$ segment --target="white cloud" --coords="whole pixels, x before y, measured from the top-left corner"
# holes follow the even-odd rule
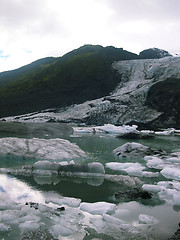
[[[10,56],[7,58],[0,58],[0,71],[16,68],[43,57],[52,56],[60,56],[73,49],[85,44],[90,44],[113,45],[116,47],[122,47],[127,50],[132,51],[137,53],[145,48],[154,47],[163,48],[170,51],[180,51],[180,44],[178,40],[180,36],[180,17],[179,13],[180,5],[180,0],[92,0],[8,0],[0,0],[0,29],[1,33],[0,46],[4,56]]]

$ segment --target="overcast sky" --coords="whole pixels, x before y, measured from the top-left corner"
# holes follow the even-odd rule
[[[104,46],[109,46],[122,47],[126,50],[136,53],[148,48],[155,47],[169,51],[171,53],[180,53],[180,0],[0,0],[0,72],[17,68],[38,59],[49,56],[61,56],[66,53],[85,44],[96,44]]]

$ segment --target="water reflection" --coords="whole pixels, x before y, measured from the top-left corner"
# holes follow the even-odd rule
[[[15,178],[8,175],[0,174],[0,201],[6,200],[11,201],[18,203],[23,203],[27,201],[29,202],[32,201],[43,203],[45,200],[43,196],[39,191],[35,190],[24,182],[21,181]]]

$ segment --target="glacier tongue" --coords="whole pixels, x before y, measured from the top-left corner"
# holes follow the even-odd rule
[[[5,155],[3,156],[12,158],[13,156],[25,158],[46,159],[61,161],[64,159],[72,159],[81,157],[85,157],[85,152],[78,147],[77,145],[72,143],[67,140],[61,139],[42,139],[34,138],[30,139],[16,138],[11,137],[9,138],[1,138],[0,141],[1,148],[0,149],[0,155]]]
[[[169,78],[177,79],[177,83],[180,76],[180,72],[179,68],[180,62],[180,57],[166,57],[161,59],[153,59],[133,60],[114,62],[112,66],[120,75],[120,80],[119,84],[114,91],[107,96],[97,99],[74,105],[61,109],[57,109],[53,112],[52,110],[48,112],[48,110],[40,113],[28,114],[17,117],[12,117],[6,118],[6,121],[13,121],[26,122],[24,121],[33,122],[45,122],[49,120],[53,120],[59,122],[67,122],[84,123],[90,125],[103,125],[108,123],[117,125],[130,124],[134,123],[138,125],[147,126],[145,125],[151,126],[151,122],[158,119],[158,127],[160,126],[166,127],[165,122],[159,119],[163,115],[163,111],[152,108],[146,104],[149,91],[153,85],[160,82],[164,82]],[[167,127],[169,127],[169,122],[173,124],[177,121],[173,117],[172,112],[167,118]]]

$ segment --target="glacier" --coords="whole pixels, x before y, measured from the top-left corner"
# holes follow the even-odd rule
[[[151,87],[157,83],[165,81],[170,78],[176,78],[177,82],[180,77],[180,72],[179,68],[180,62],[180,57],[166,57],[159,59],[135,60],[120,61],[112,63],[112,67],[120,74],[120,81],[118,86],[107,96],[97,99],[59,109],[51,109],[39,112],[21,115],[21,116],[3,118],[7,121],[32,122],[46,122],[50,120],[69,123],[84,123],[88,125],[97,125],[112,124],[119,125],[135,123],[139,126],[147,128],[157,127],[168,127],[171,125],[176,126],[176,119],[174,119],[174,115],[169,115],[165,121],[161,122],[162,112],[150,107],[146,103],[148,94]]]

